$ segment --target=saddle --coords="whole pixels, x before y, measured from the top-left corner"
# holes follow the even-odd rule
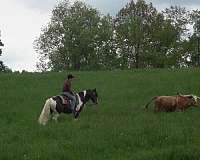
[[[62,95],[58,95],[58,96],[61,100],[62,104],[65,105],[69,103],[70,103],[70,99],[66,96]]]
[[[70,104],[71,100],[65,95],[58,95],[58,96],[61,100],[63,105],[65,105]],[[79,100],[77,95],[75,95],[76,101],[76,107],[79,103]]]

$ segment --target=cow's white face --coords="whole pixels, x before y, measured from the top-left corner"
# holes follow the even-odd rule
[[[199,97],[195,95],[193,95],[193,97],[197,106],[198,102],[200,102],[200,97]]]
[[[189,97],[191,97],[191,102],[190,100],[191,104],[192,105],[197,106],[198,105],[198,101],[199,97],[195,95],[189,95],[191,96],[186,95]]]
[[[192,95],[195,102],[196,104],[198,101],[198,97],[196,95]]]

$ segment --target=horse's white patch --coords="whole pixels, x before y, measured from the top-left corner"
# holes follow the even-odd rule
[[[56,101],[51,98],[50,99],[50,107],[54,112],[58,112],[56,110]]]
[[[84,94],[84,98],[86,95],[86,90],[84,90],[83,92]]]
[[[41,113],[39,118],[38,121],[39,123],[45,125],[48,121],[50,117],[50,109],[54,110],[53,111],[54,116],[53,119],[57,120],[57,118],[59,115],[57,111],[56,110],[56,100],[55,102],[52,98],[48,98],[46,101]]]
[[[83,102],[81,100],[79,95],[77,94],[76,94],[78,98],[79,103],[76,108],[76,111],[79,111],[81,106],[82,106]]]
[[[59,116],[59,114],[56,109],[56,101],[51,98],[50,99],[50,107],[53,111],[52,118],[53,119],[56,121],[57,121],[57,119]]]

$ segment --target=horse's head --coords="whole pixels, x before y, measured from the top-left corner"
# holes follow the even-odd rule
[[[86,90],[86,96],[85,96],[88,100],[91,99],[91,100],[94,104],[98,104],[98,94],[96,88],[94,89],[90,90],[92,89],[88,90]]]
[[[96,89],[87,89],[89,90],[85,90],[78,93],[81,99],[81,100],[84,104],[88,102],[90,99],[94,104],[98,104],[98,94]]]

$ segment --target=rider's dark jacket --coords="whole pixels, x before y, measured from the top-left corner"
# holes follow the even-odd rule
[[[65,80],[63,87],[63,90],[61,91],[66,92],[73,93],[71,89],[71,82],[69,80]]]

